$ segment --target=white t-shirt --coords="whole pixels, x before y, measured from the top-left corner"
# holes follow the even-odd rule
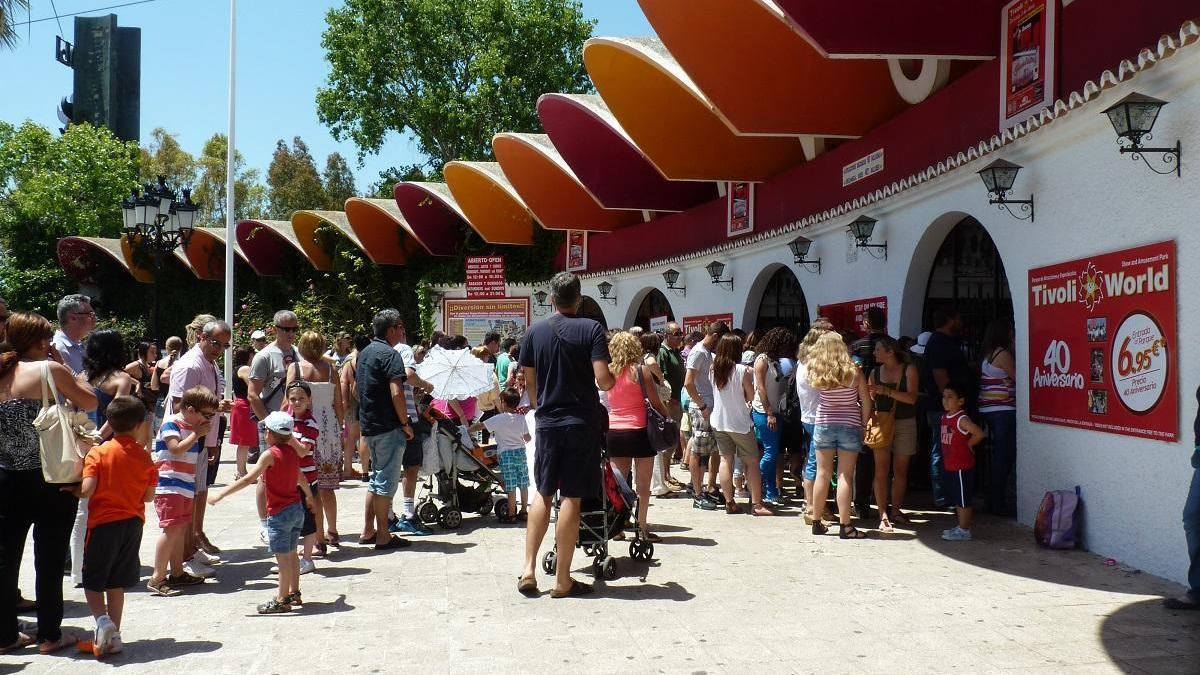
[[[710,372],[709,381],[715,392],[715,399],[710,419],[710,424],[713,431],[741,433],[752,433],[753,423],[743,389],[743,381],[749,369],[748,365],[736,364],[727,384],[721,388],[717,388]]]
[[[525,417],[511,412],[503,412],[482,422],[489,432],[495,435],[497,450],[513,450],[525,448],[524,436],[529,433]]]
[[[710,375],[710,371],[713,359],[712,353],[701,343],[696,343],[689,353],[686,363],[686,370],[695,370],[695,387],[704,404],[711,408],[714,404],[714,397],[712,381]],[[696,401],[692,401],[691,405],[698,408],[699,406]]]
[[[797,362],[795,380],[801,414],[801,423],[806,424],[814,424],[820,399],[820,390],[813,388],[809,383],[807,377],[807,366],[803,363]]]

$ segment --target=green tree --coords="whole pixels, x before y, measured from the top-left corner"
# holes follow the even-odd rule
[[[298,136],[293,138],[291,149],[284,140],[279,140],[267,173],[267,183],[269,190],[269,205],[268,214],[271,219],[287,220],[295,210],[321,208],[327,204],[326,194],[312,156],[303,140]]]
[[[179,145],[176,135],[168,133],[164,128],[154,128],[151,134],[152,140],[149,146],[140,148],[139,179],[143,184],[155,182],[159,175],[165,177],[168,185],[175,189],[194,187],[197,175],[197,160]]]
[[[136,143],[119,141],[108,129],[72,123],[61,136],[28,120],[18,127],[0,121],[0,244],[5,252],[0,261],[0,283],[9,306],[52,314],[54,306],[60,296],[73,290],[75,285],[59,267],[56,257],[56,241],[65,236],[119,237],[122,225],[120,203],[138,184],[138,148]]]
[[[535,108],[537,97],[546,92],[589,92],[590,84],[582,62],[582,45],[591,35],[593,22],[585,19],[578,1],[574,0],[349,0],[342,7],[328,10],[322,44],[331,67],[326,86],[317,91],[318,116],[338,140],[349,138],[358,145],[360,161],[366,153],[377,153],[389,133],[411,133],[429,168],[439,171],[446,162],[456,159],[479,160],[492,158],[491,139],[499,131],[531,132],[540,128]]]
[[[340,153],[334,152],[328,156],[322,177],[323,187],[326,198],[326,208],[333,210],[341,210],[346,200],[357,195],[354,177],[346,160]]]
[[[216,132],[205,144],[198,159],[199,175],[192,198],[201,208],[199,216],[200,225],[207,227],[221,227],[225,226],[226,202],[226,156],[228,145],[227,136]],[[234,166],[235,179],[234,186],[236,219],[263,218],[266,210],[266,189],[260,181],[258,170],[245,168],[245,161],[240,152],[235,151]]]
[[[414,181],[419,182],[441,180],[441,169],[431,175],[425,173],[423,164],[412,164],[399,167],[392,167],[379,172],[379,179],[369,188],[369,193],[378,198],[392,198],[394,194],[394,187],[396,183],[406,181]]]
[[[0,0],[0,47],[12,48],[16,45],[17,39],[15,10],[19,8],[24,9],[28,15],[29,5],[28,0]]]

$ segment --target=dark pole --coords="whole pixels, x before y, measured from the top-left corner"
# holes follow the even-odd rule
[[[156,345],[161,345],[160,322],[160,299],[159,286],[162,273],[162,253],[163,245],[161,228],[156,230],[154,244],[154,270],[152,309],[152,330],[153,340]]]

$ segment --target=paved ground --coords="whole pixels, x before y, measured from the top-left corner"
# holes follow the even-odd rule
[[[631,562],[624,545],[617,545],[621,575],[588,599],[524,599],[514,591],[524,531],[470,515],[460,530],[418,540],[410,550],[383,554],[347,544],[301,581],[307,606],[292,615],[259,617],[253,607],[273,593],[266,550],[258,545],[251,493],[246,491],[210,511],[208,532],[228,554],[218,579],[177,598],[156,598],[138,590],[127,599],[126,653],[96,664],[90,656],[39,656],[31,650],[0,658],[0,673],[102,673],[119,664],[123,672],[272,673],[509,672],[822,673],[1069,672],[1200,673],[1200,615],[1163,611],[1158,598],[1182,589],[1161,579],[1111,565],[1088,553],[1039,551],[1032,543],[1030,532],[1007,521],[981,519],[975,543],[946,543],[937,538],[952,518],[943,514],[889,538],[854,542],[810,535],[798,516],[763,519],[695,511],[686,499],[657,500],[650,515],[665,538],[651,563]],[[349,539],[359,521],[364,490],[357,482],[340,493],[340,529]],[[83,631],[93,626],[80,590],[68,590],[67,624]],[[143,548],[143,563],[151,560],[153,521]],[[590,581],[590,560],[580,555],[575,566]],[[21,586],[32,591],[31,569],[25,569]]]

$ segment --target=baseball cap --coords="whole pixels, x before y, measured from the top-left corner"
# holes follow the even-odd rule
[[[266,334],[261,330],[254,330],[251,335],[251,339],[254,340],[266,339]]]
[[[927,331],[918,335],[916,342],[910,349],[912,353],[920,355],[924,354],[927,345],[932,336],[932,332]]]
[[[294,426],[293,419],[287,414],[280,411],[270,412],[263,422],[265,427],[269,430],[279,434],[288,436],[292,435]]]

